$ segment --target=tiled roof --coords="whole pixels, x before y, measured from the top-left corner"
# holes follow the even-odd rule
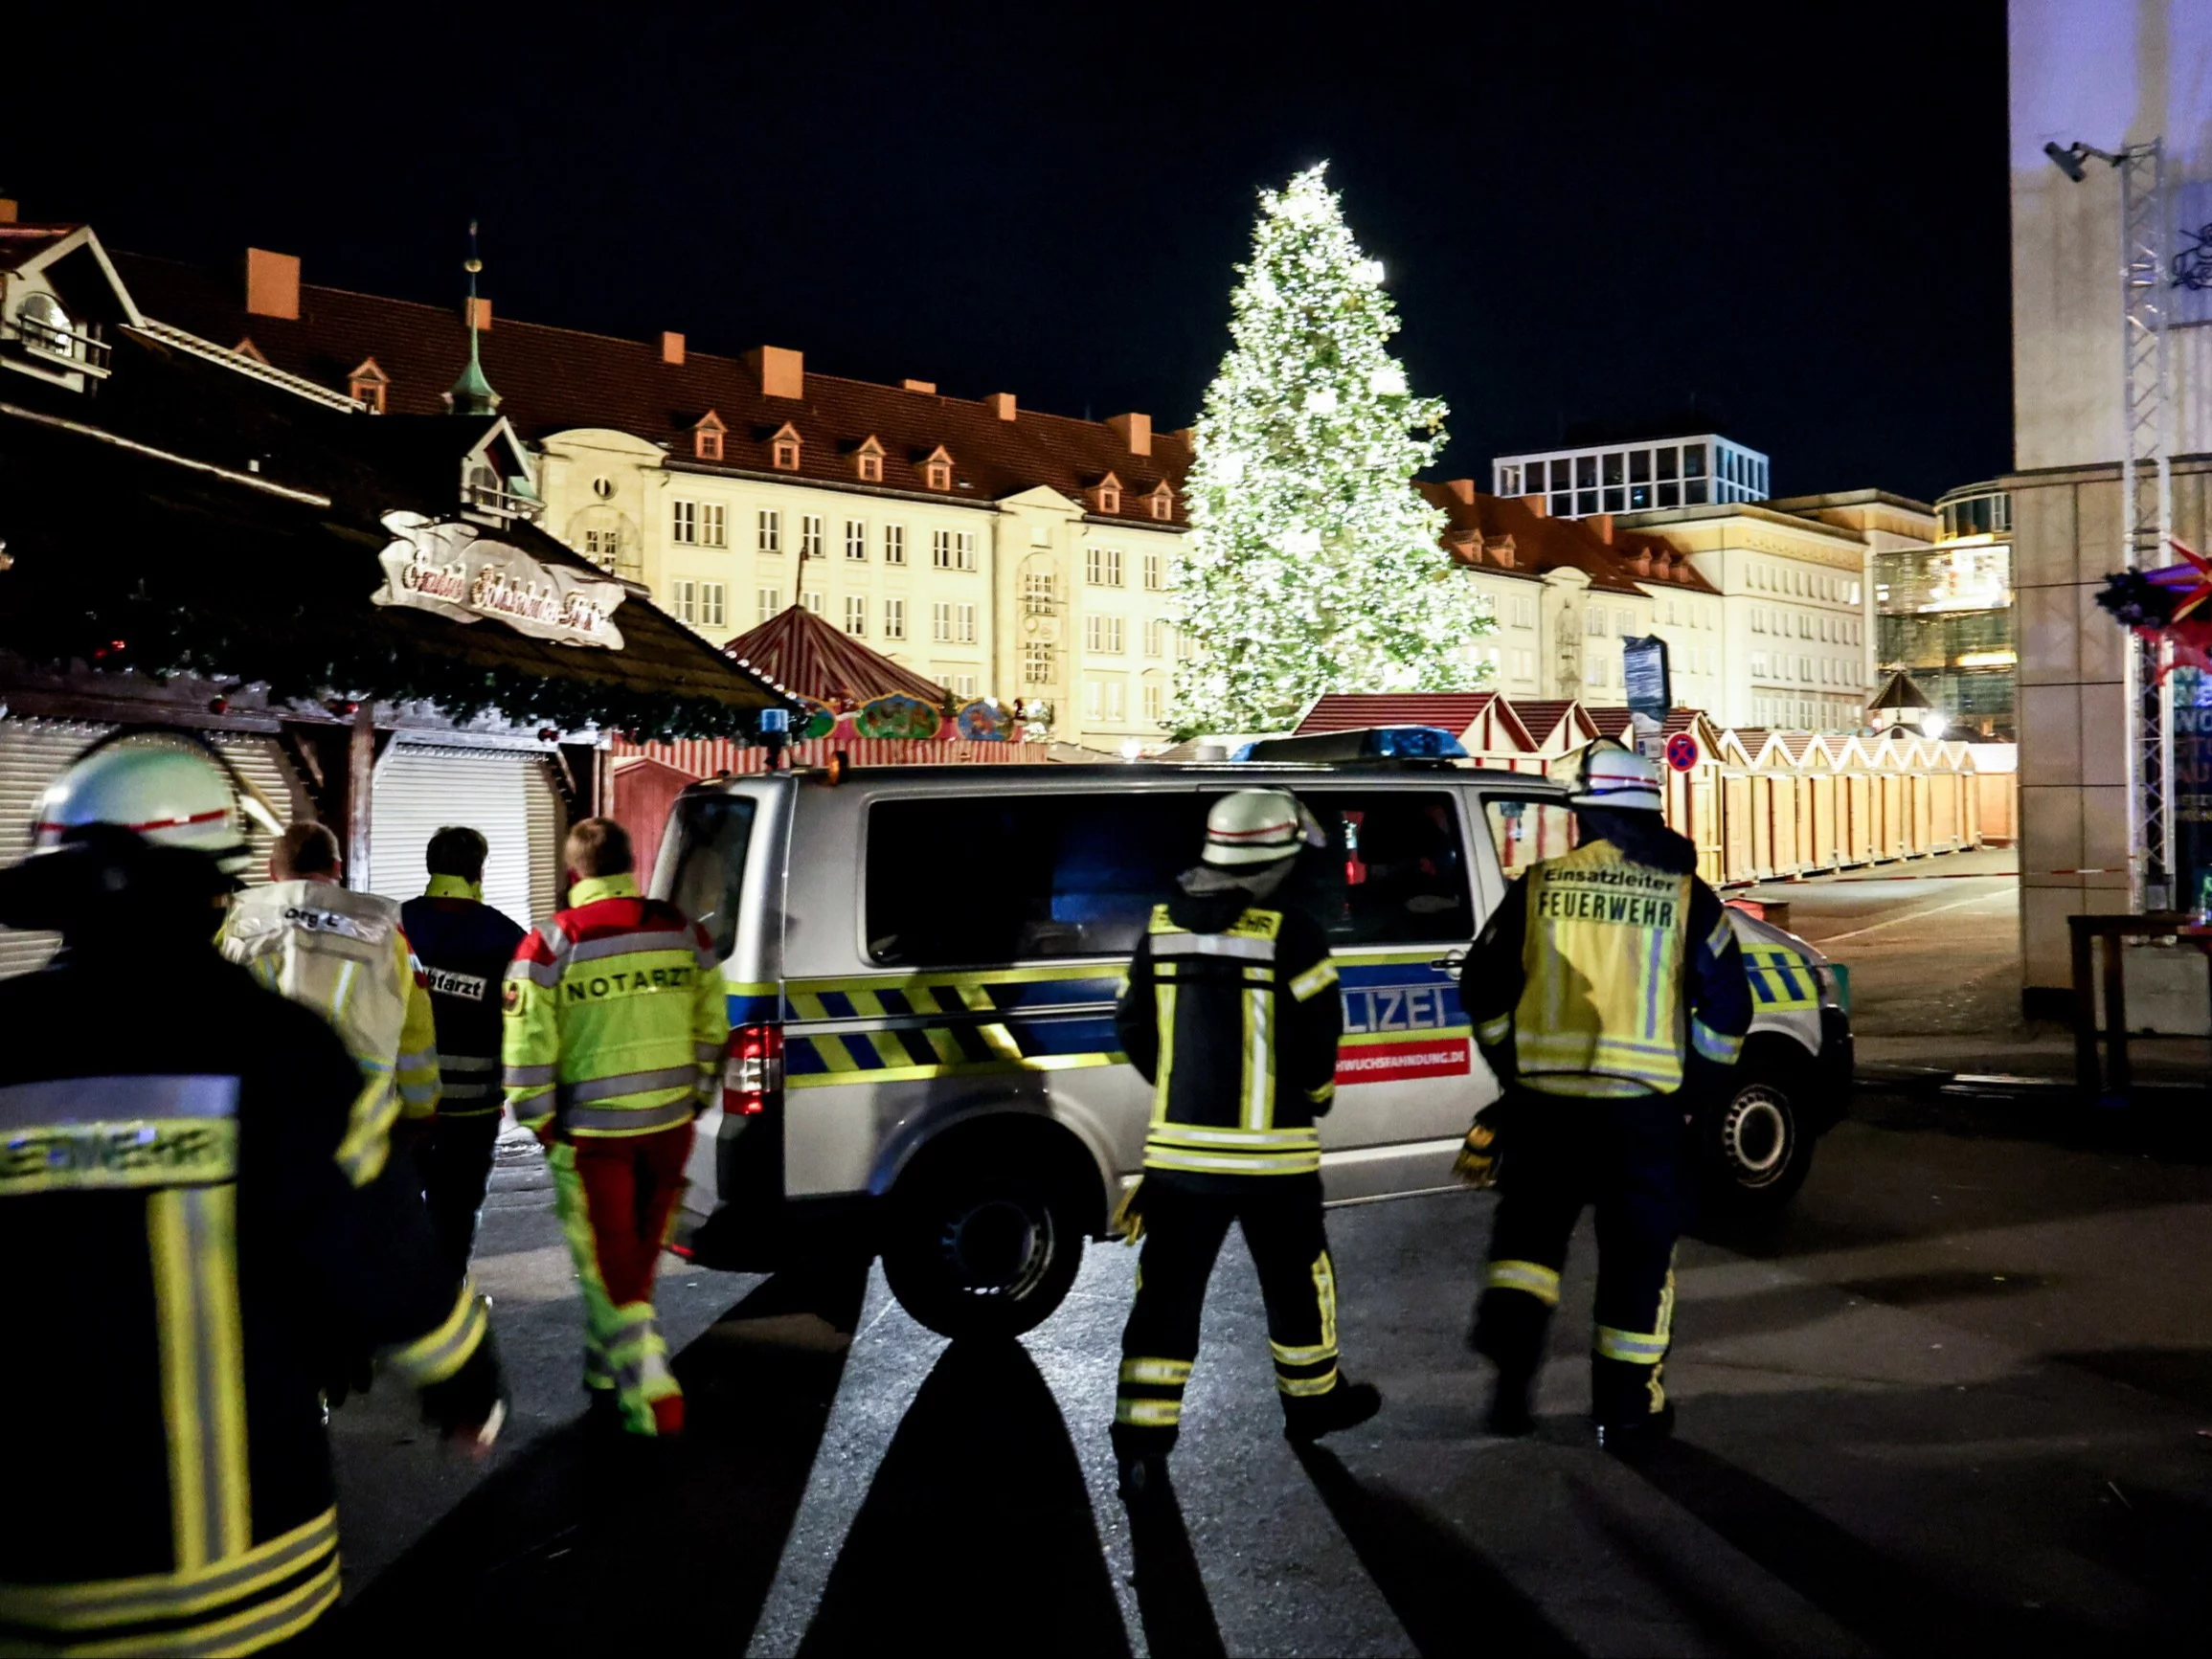
[[[1495,692],[1469,693],[1358,694],[1325,694],[1319,698],[1297,728],[1294,735],[1404,725],[1437,727],[1458,734],[1471,728],[1499,694]]]
[[[1184,523],[1181,482],[1189,462],[1188,444],[1173,434],[1155,432],[1149,457],[1131,453],[1123,437],[1108,424],[1026,411],[1002,420],[988,400],[971,400],[808,372],[800,398],[765,396],[760,371],[744,359],[686,350],[680,363],[666,362],[659,345],[496,317],[480,341],[484,371],[501,398],[500,410],[527,439],[583,427],[614,429],[667,446],[673,460],[711,472],[717,463],[692,460],[694,426],[711,410],[725,426],[722,471],[770,473],[770,437],[788,421],[801,440],[798,481],[858,482],[853,451],[873,436],[884,449],[882,486],[982,503],[1045,484],[1075,500],[1110,471],[1124,486],[1120,512],[1096,516],[1136,525],[1153,524],[1143,497],[1164,479],[1176,492],[1173,525]],[[353,370],[372,357],[388,379],[387,408],[395,414],[435,414],[467,360],[467,331],[460,310],[302,283],[297,320],[246,313],[242,283],[233,275],[138,255],[119,254],[115,263],[144,313],[229,348],[247,338],[272,366],[344,392]],[[955,463],[953,489],[929,493],[919,462],[941,445]]]
[[[784,687],[821,702],[854,706],[889,693],[903,693],[942,708],[949,701],[946,689],[849,638],[801,604],[795,604],[722,647],[727,656],[766,675]]]
[[[1494,496],[1472,490],[1461,481],[1456,484],[1421,482],[1415,485],[1425,499],[1447,513],[1446,545],[1458,541],[1481,548],[1511,538],[1514,563],[1508,568],[1482,558],[1469,560],[1489,573],[1536,577],[1562,568],[1575,568],[1589,575],[1593,589],[1619,594],[1658,593],[1676,588],[1706,593],[1716,592],[1691,566],[1687,558],[1659,536],[1609,527],[1612,539],[1592,521],[1552,517],[1536,509],[1524,499]],[[1646,569],[1639,573],[1636,561],[1641,556]]]
[[[1579,706],[1572,700],[1536,700],[1523,699],[1515,701],[1515,709],[1535,744],[1541,746]],[[1588,711],[1583,711],[1585,718],[1589,718]]]

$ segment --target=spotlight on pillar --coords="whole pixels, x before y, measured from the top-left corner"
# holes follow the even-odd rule
[[[2078,144],[2063,147],[2055,142],[2048,142],[2043,148],[2051,162],[2074,183],[2084,182],[2086,175],[2083,164],[2085,159],[2084,146]]]

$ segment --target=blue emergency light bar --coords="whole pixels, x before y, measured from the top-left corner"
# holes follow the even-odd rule
[[[1458,738],[1445,729],[1419,725],[1371,728],[1257,740],[1241,748],[1232,758],[1239,761],[1302,763],[1350,763],[1390,761],[1442,762],[1471,758]]]

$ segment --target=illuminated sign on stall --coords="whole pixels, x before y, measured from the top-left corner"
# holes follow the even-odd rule
[[[420,608],[461,622],[499,621],[529,637],[557,643],[622,649],[623,639],[612,617],[627,595],[623,585],[571,568],[546,563],[523,549],[491,538],[480,526],[461,521],[435,521],[410,511],[385,513],[380,521],[396,538],[379,553],[386,582],[372,597],[377,605]]]

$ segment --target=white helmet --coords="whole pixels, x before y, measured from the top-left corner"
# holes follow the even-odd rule
[[[1659,768],[1618,743],[1597,741],[1582,751],[1582,774],[1575,782],[1575,792],[1565,799],[1572,807],[1613,807],[1614,812],[1661,812],[1665,804],[1659,796]]]
[[[1208,810],[1203,863],[1210,865],[1229,867],[1273,863],[1295,855],[1302,845],[1321,846],[1325,841],[1309,812],[1291,795],[1277,790],[1243,790],[1225,796]]]
[[[1569,797],[1569,806],[1661,813],[1663,806],[1659,772],[1649,759],[1610,741],[1599,741],[1586,750],[1575,793]]]
[[[226,875],[239,875],[249,862],[238,792],[227,763],[198,739],[182,733],[125,731],[95,743],[48,786],[39,803],[35,822],[34,853],[58,847],[69,831],[97,823],[131,830],[151,844],[194,849],[212,856]]]

